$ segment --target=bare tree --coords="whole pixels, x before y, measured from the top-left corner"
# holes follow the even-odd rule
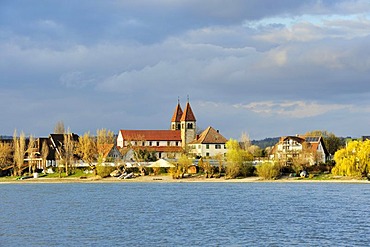
[[[35,160],[34,160],[36,156],[36,152],[35,148],[36,142],[35,138],[31,135],[29,138],[29,140],[26,152],[27,152],[28,156],[28,163],[29,171],[27,172],[31,173],[34,172],[35,168]]]
[[[64,134],[66,133],[63,121],[58,121],[55,126],[54,129],[54,134]]]
[[[13,137],[14,149],[14,175],[19,176],[22,174],[22,170],[24,163],[24,157],[26,152],[25,135],[23,131],[20,134],[19,139],[17,136],[17,132],[15,129]]]
[[[249,136],[246,132],[242,132],[241,139],[240,137],[241,148],[246,151],[248,151],[248,150],[251,145],[250,137]]]
[[[47,142],[48,141],[43,141],[42,145],[41,154],[43,165],[43,169],[45,173],[46,171],[46,166],[47,158],[49,154],[49,148]]]
[[[75,147],[75,143],[73,139],[73,134],[68,132],[69,133],[64,134],[64,141],[62,151],[62,161],[65,167],[65,170],[66,176],[69,176],[71,172],[70,170],[72,166],[73,162]]]

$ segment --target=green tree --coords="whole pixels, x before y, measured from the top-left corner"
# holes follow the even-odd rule
[[[370,170],[370,139],[365,141],[352,141],[348,143],[346,147],[339,150],[334,154],[334,159],[336,163],[334,168],[332,170],[333,175],[350,176],[367,176]]]
[[[231,139],[226,143],[227,152],[226,155],[227,164],[226,169],[226,177],[229,178],[235,178],[238,176],[242,175],[246,175],[246,173],[242,171],[246,169],[247,169],[245,162],[253,160],[253,155],[246,151],[241,148],[237,140]]]
[[[280,173],[280,166],[274,163],[270,162],[265,162],[256,167],[256,172],[259,177],[269,180],[270,179],[275,179],[279,177]]]
[[[187,173],[189,167],[192,163],[193,161],[187,155],[183,154],[182,154],[178,160],[178,167],[177,167],[180,174],[181,178],[183,178],[185,173]]]

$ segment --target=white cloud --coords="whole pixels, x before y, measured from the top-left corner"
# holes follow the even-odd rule
[[[253,102],[245,105],[241,104],[234,105],[234,107],[239,108],[243,108],[256,113],[264,115],[277,115],[284,116],[292,118],[305,118],[317,116],[333,111],[348,109],[350,109],[354,106],[350,105],[332,104],[320,104],[316,102],[294,101],[283,101],[279,102],[267,101],[263,101],[261,102]]]

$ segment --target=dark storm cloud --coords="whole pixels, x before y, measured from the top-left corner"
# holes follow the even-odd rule
[[[120,128],[166,128],[179,95],[184,103],[188,94],[200,123],[204,128],[210,125],[223,130],[226,135],[235,138],[243,131],[249,132],[251,136],[263,137],[273,135],[294,134],[318,128],[349,135],[351,130],[342,126],[352,123],[353,118],[358,119],[354,134],[365,133],[369,122],[370,66],[368,43],[370,38],[370,7],[366,0],[320,1],[316,0],[298,1],[294,0],[278,1],[269,0],[237,1],[206,0],[110,1],[14,1],[0,2],[0,77],[1,105],[7,105],[10,101],[12,108],[4,110],[7,117],[2,131],[10,134],[15,127],[35,134],[47,132],[46,127],[61,119],[78,132],[104,127],[116,130]],[[21,124],[24,117],[30,120],[26,126]]]

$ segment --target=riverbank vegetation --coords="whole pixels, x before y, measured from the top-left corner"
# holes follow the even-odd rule
[[[213,157],[201,157],[196,164],[193,156],[185,149],[180,158],[172,161],[175,167],[170,169],[164,168],[148,168],[141,166],[128,169],[138,176],[151,174],[156,175],[169,175],[175,179],[181,179],[190,177],[219,178],[232,179],[258,176],[262,180],[273,180],[286,177],[303,179],[301,172],[305,171],[304,179],[332,179],[339,176],[362,178],[367,177],[369,173],[370,153],[370,140],[364,141],[351,141],[345,145],[342,139],[327,131],[313,131],[305,134],[322,136],[326,147],[335,154],[333,160],[326,163],[310,164],[305,157],[313,154],[307,153],[293,157],[290,161],[272,160],[268,157],[271,147],[261,148],[252,144],[247,134],[243,133],[240,140],[231,139],[226,143],[227,155],[217,155]],[[127,168],[124,160],[112,160],[117,166],[105,166],[104,162],[108,162],[105,157],[115,142],[114,132],[104,129],[98,130],[95,137],[88,132],[75,140],[69,130],[65,131],[64,126],[60,124],[55,131],[62,134],[64,138],[64,143],[54,157],[58,162],[59,166],[53,168],[55,173],[45,174],[47,151],[46,142],[42,143],[42,150],[40,154],[45,178],[82,178],[96,176],[103,178],[108,177],[115,170],[122,172]],[[31,136],[27,139],[22,131],[18,137],[15,130],[12,143],[0,141],[0,174],[17,178],[24,176],[32,176],[32,172],[37,172],[36,167],[33,161],[34,138]],[[137,163],[148,162],[157,160],[155,153],[142,149],[132,150],[134,157],[132,161]],[[74,167],[77,158],[89,165],[83,171]],[[126,153],[127,149],[119,151]]]

